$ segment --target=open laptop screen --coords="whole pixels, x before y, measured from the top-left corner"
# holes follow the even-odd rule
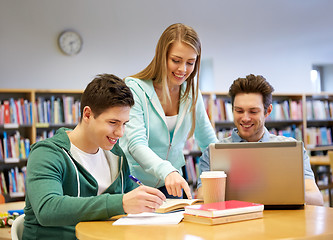
[[[222,170],[227,173],[226,190],[226,200],[239,200],[260,203],[265,205],[280,206],[304,205],[303,145],[301,141],[290,142],[252,142],[230,143],[217,143],[209,145],[210,151],[210,166],[211,170]]]

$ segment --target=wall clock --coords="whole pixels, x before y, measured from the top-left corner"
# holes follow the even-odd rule
[[[83,43],[83,41],[80,35],[76,32],[71,30],[69,30],[61,32],[58,38],[58,43],[59,47],[64,54],[72,56],[77,54],[81,51]]]

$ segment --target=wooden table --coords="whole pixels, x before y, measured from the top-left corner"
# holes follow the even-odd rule
[[[80,222],[76,227],[76,235],[79,240],[115,239],[126,240],[176,240],[180,239],[191,240],[199,240],[210,239],[214,240],[221,239],[257,239],[255,240],[265,239],[333,239],[333,208],[313,206],[306,206],[301,210],[264,210],[264,217],[260,219],[210,226],[199,224],[183,222],[177,225],[141,226],[112,226],[113,221],[102,221]]]
[[[2,204],[0,204],[0,212],[6,212],[9,210],[19,210],[24,208],[25,204],[25,202],[24,201],[21,201],[17,202],[13,202]],[[0,228],[0,239],[3,240],[10,240],[11,238],[11,234],[10,230],[11,228],[7,226],[4,228]]]

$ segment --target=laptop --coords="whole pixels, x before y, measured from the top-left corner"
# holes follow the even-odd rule
[[[221,170],[225,171],[227,175],[226,188],[226,200],[237,200],[246,201],[264,204],[266,209],[272,209],[277,208],[281,209],[294,208],[301,208],[304,204],[304,196],[305,192],[304,188],[303,143],[299,141],[293,142],[251,142],[229,143],[220,143],[210,144],[210,170]]]

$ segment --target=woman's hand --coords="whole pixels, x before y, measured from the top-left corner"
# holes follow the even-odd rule
[[[184,191],[188,199],[192,199],[191,191],[187,182],[177,171],[169,173],[165,179],[165,186],[169,195],[171,195],[181,197],[182,195],[182,189],[184,189]]]

